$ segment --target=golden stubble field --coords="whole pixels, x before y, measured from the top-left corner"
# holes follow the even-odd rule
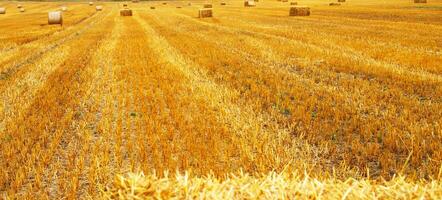
[[[407,0],[378,1],[374,0],[348,0],[340,6],[330,6],[328,0],[299,0],[297,4],[311,7],[311,17],[288,17],[289,4],[272,0],[260,0],[255,8],[245,8],[242,1],[225,1],[227,6],[221,6],[219,1],[213,1],[214,18],[197,19],[203,1],[187,1],[127,3],[134,13],[133,17],[119,17],[123,3],[97,2],[92,7],[85,2],[19,2],[27,9],[22,14],[17,8],[18,2],[0,1],[0,7],[7,7],[6,14],[0,14],[0,198],[39,199],[69,198],[116,198],[124,192],[140,191],[139,196],[163,198],[323,198],[334,199],[357,198],[439,198],[442,194],[442,0],[428,0],[428,4],[416,4]],[[69,10],[63,13],[64,26],[47,25],[47,12],[60,9],[65,4]],[[103,11],[95,12],[95,5],[103,5]],[[115,180],[116,175],[126,175],[130,172],[145,174],[131,174]],[[131,190],[130,185],[142,187]]]

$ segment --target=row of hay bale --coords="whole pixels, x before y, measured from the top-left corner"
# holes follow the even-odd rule
[[[298,6],[298,2],[290,2],[291,8],[290,6],[289,12],[289,16],[309,16],[310,14],[310,8],[305,6]],[[245,0],[244,6],[247,7],[254,7],[257,5],[254,3],[258,1],[256,0]],[[283,2],[288,2],[288,0],[277,0]]]
[[[289,16],[309,16],[310,14],[310,8],[305,6],[292,6],[289,11]],[[199,18],[202,18],[213,17],[213,12],[212,8],[213,8],[212,4],[203,4],[203,8],[199,9]],[[256,5],[255,2],[257,0],[245,0],[244,6],[247,7],[252,7]],[[298,5],[297,2],[294,2],[290,4],[293,5]]]
[[[62,13],[67,11],[68,10],[67,6],[62,6],[59,11],[52,11],[48,12],[48,24],[51,25],[62,25],[63,23],[63,17]],[[103,6],[99,5],[95,7],[96,11],[101,11],[103,10]],[[93,2],[88,2],[90,3],[88,4],[92,3],[93,6]]]
[[[305,6],[296,6],[299,4],[296,2],[290,2],[291,7],[290,8],[289,12],[289,16],[309,16],[310,14],[310,8]],[[256,3],[254,3],[259,1],[257,0],[245,0],[244,2],[244,6],[247,7],[255,7],[256,5]],[[283,2],[288,2],[288,0],[277,0]]]
[[[18,8],[20,12],[25,12],[25,9],[23,5],[19,4],[18,3],[17,8]],[[0,14],[6,14],[6,8],[4,7],[0,7]],[[66,6],[62,6],[60,9],[60,10],[65,12],[67,11],[67,7]],[[96,10],[99,11],[101,11],[103,8],[103,6],[96,6]],[[93,2],[89,2],[89,5],[93,5]],[[52,21],[54,23],[55,20],[49,20]]]
[[[25,8],[20,4],[18,4],[17,7],[19,10],[19,12],[25,12]],[[6,14],[6,8],[4,7],[0,7],[0,14]]]

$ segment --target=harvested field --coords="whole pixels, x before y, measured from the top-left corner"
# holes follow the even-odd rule
[[[320,199],[441,199],[442,193],[442,8],[442,0],[433,0],[417,5],[412,1],[347,0],[340,6],[328,6],[333,1],[319,0],[298,0],[296,5],[310,7],[310,16],[289,17],[291,5],[277,1],[261,1],[252,9],[244,7],[244,0],[211,2],[214,17],[199,18],[199,11],[208,2],[204,1],[179,2],[173,1],[129,3],[132,17],[124,17],[122,2],[98,2],[105,8],[100,12],[86,2],[27,2],[1,1],[0,7],[7,10],[0,18],[0,198],[35,199],[118,198],[133,192],[128,185],[142,186],[136,191],[140,197],[187,198],[253,199],[315,198]],[[48,13],[65,6],[69,10],[63,14],[63,26],[48,25]],[[22,14],[17,7],[18,3],[26,9]]]

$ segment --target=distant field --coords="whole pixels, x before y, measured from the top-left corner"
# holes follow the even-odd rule
[[[442,156],[442,0],[430,0],[425,4],[416,4],[408,0],[348,0],[340,6],[329,6],[329,0],[299,0],[297,4],[311,7],[311,17],[288,17],[290,4],[271,0],[260,0],[254,8],[245,8],[242,1],[234,0],[221,7],[220,1],[213,1],[213,18],[198,19],[198,12],[204,1],[185,1],[128,3],[134,14],[131,18],[118,16],[123,2],[96,2],[93,7],[84,2],[22,2],[0,1],[0,7],[6,7],[6,14],[0,14],[0,197],[57,198],[97,198],[104,194],[99,190],[111,185],[117,175],[132,172],[163,176],[165,171],[183,173],[190,170],[196,177],[211,174],[221,180],[228,174],[243,172],[259,177],[272,171],[285,173],[297,171],[333,185],[341,180],[356,179],[390,180],[399,174],[406,176],[412,187],[419,180],[439,180],[437,189],[441,190]],[[65,4],[69,10],[63,13],[64,26],[47,25],[47,12],[60,9]],[[339,183],[341,194],[351,185]],[[27,9],[23,14],[15,7],[20,3]],[[104,5],[103,11],[95,12],[95,5]],[[435,188],[422,190],[424,194]],[[181,188],[173,183],[168,186]]]

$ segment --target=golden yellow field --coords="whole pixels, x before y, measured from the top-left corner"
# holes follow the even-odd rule
[[[348,0],[339,6],[329,6],[330,0],[298,0],[298,5],[309,6],[312,15],[304,17],[289,17],[290,2],[259,0],[256,7],[244,7],[244,1],[220,1],[183,1],[126,3],[134,11],[131,17],[119,16],[124,2],[96,2],[90,7],[87,2],[24,2],[0,1],[0,7],[6,7],[6,14],[0,14],[0,199],[72,199],[125,198],[192,199],[428,199],[442,198],[442,0],[430,0],[425,4],[416,4],[411,0]],[[63,25],[48,25],[48,12],[60,9],[64,5],[69,8],[63,15]],[[198,18],[198,11],[204,3],[213,3],[213,18]],[[103,11],[95,11],[95,5],[103,5]],[[17,4],[23,5],[25,12],[19,12]]]

